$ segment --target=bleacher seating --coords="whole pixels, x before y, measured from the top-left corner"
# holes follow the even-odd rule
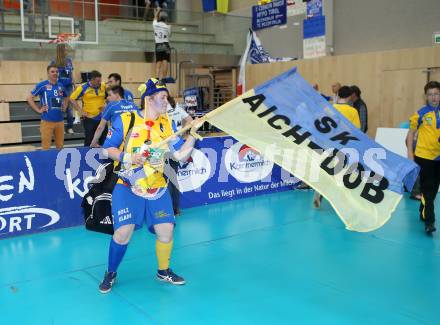
[[[99,50],[126,51],[145,51],[154,52],[155,43],[153,29],[151,21],[141,21],[126,19],[113,19],[109,18],[99,22]],[[179,53],[210,54],[241,54],[242,46],[237,46],[230,42],[219,41],[216,34],[207,33],[201,30],[201,26],[203,22],[196,19],[190,23],[186,22],[180,23],[171,23],[172,29],[172,37],[171,44]],[[5,14],[5,30],[0,31],[0,46],[14,48],[47,48],[52,45],[27,42],[22,42],[20,30],[20,15],[12,12]],[[96,49],[96,45],[84,45],[82,44],[77,46],[80,49]],[[86,30],[94,30],[95,27],[92,21],[86,21]],[[37,28],[40,28],[41,22],[36,20]]]

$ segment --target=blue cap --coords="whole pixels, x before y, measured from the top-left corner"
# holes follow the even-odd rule
[[[165,91],[169,92],[166,86],[163,82],[159,80],[154,78],[151,78],[147,80],[147,82],[139,86],[138,89],[140,91],[141,95],[141,99],[142,99],[146,96],[151,96],[156,93],[161,91]]]

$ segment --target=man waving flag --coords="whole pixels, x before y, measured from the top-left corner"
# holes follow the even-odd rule
[[[296,69],[292,69],[273,79],[245,93],[205,116],[210,123],[226,132],[241,142],[255,149],[320,192],[331,204],[341,219],[349,230],[364,232],[379,228],[387,222],[402,197],[403,184],[411,190],[418,173],[418,166],[413,162],[388,151],[357,129],[338,112],[297,73]]]

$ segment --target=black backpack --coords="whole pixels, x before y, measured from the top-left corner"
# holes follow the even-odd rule
[[[92,231],[113,235],[114,235],[112,209],[111,205],[112,197],[112,193],[118,179],[118,176],[116,172],[120,170],[121,163],[114,167],[114,162],[106,162],[98,167],[94,177],[99,181],[92,184],[89,190],[85,195],[82,201],[81,207],[83,208],[83,211],[86,229]],[[132,111],[129,127],[127,131],[126,137],[130,132],[134,124],[134,114]]]

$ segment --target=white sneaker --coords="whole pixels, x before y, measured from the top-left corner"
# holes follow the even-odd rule
[[[70,134],[74,134],[74,132],[72,128],[68,128],[70,129],[67,129],[67,133]]]
[[[168,269],[164,270],[158,270],[157,275],[157,279],[160,281],[168,282],[175,285],[184,285],[185,283],[185,279],[180,276],[179,276],[173,272],[169,267]]]

